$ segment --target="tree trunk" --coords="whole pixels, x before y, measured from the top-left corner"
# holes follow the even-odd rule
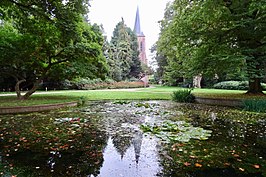
[[[263,94],[263,90],[261,84],[261,80],[260,78],[256,78],[254,79],[250,79],[249,82],[249,87],[247,93],[248,94]]]
[[[20,99],[22,98],[20,88],[20,84],[24,82],[26,82],[26,80],[25,79],[19,80],[17,78],[17,82],[15,86],[15,90],[17,95],[17,98]]]
[[[36,91],[39,86],[40,82],[41,84],[41,79],[37,79],[39,80],[36,80],[33,86],[30,90],[26,92],[26,94],[21,97],[21,100],[26,100]]]
[[[193,87],[196,88],[201,88],[202,74],[200,74],[196,76],[193,78]]]

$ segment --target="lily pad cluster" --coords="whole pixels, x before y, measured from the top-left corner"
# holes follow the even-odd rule
[[[175,141],[184,142],[189,142],[191,139],[206,140],[211,136],[212,131],[210,130],[206,130],[200,127],[195,127],[190,124],[190,123],[183,121],[175,121],[177,122],[169,121],[165,121],[160,123],[159,123],[151,125],[152,124],[143,124],[141,125],[141,129],[145,132],[150,132],[154,134],[161,139],[166,141],[167,142],[177,142]]]

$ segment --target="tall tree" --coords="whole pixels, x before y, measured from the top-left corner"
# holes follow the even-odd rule
[[[153,59],[155,60],[157,66],[155,74],[155,79],[157,82],[165,80],[164,79],[164,74],[166,71],[166,66],[168,65],[167,60],[167,58],[161,53],[157,50],[157,46],[155,43],[151,48],[151,53],[155,54],[154,55]]]
[[[129,78],[135,77],[133,78],[138,78],[141,72],[143,72],[143,70],[139,56],[138,44],[138,40],[136,34],[129,28],[127,28],[127,31],[130,37],[130,39],[131,43],[130,43],[132,51],[132,62],[130,68]]]
[[[119,78],[116,76],[120,75],[121,80],[129,79],[131,77],[137,77],[141,71],[141,66],[140,61],[138,55],[139,55],[138,48],[137,38],[134,32],[128,27],[127,27],[122,18],[122,21],[117,24],[110,42],[109,49],[109,55],[108,60],[109,58],[110,70],[114,72],[111,74],[117,78]]]
[[[187,70],[183,64],[182,66],[182,62],[178,60],[177,53],[177,48],[174,39],[170,39],[176,37],[172,32],[172,25],[175,13],[175,9],[173,4],[169,1],[166,6],[164,14],[164,18],[160,21],[160,27],[161,33],[160,31],[159,39],[156,43],[156,58],[158,65],[159,66],[157,71],[159,75],[167,84],[172,85],[177,85],[176,81],[180,78],[184,77],[188,77],[190,76],[185,76],[185,71]]]
[[[43,1],[35,0],[4,0],[0,2],[0,13],[2,24],[0,27],[1,41],[6,41],[0,44],[1,50],[0,60],[3,69],[5,67],[5,74],[9,74],[15,77],[17,81],[16,88],[18,99],[27,99],[30,95],[34,93],[44,78],[54,70],[61,68],[62,71],[73,71],[73,73],[82,73],[94,77],[103,77],[106,70],[105,58],[103,56],[102,49],[103,39],[100,34],[90,25],[85,22],[83,17],[88,11],[88,0],[71,0],[67,1],[63,0],[58,1],[50,0]],[[19,85],[25,81],[25,76],[26,71],[30,71],[30,75],[34,76],[33,86],[23,97],[20,93]],[[8,32],[6,24],[10,21],[14,30]]]
[[[266,29],[266,0],[208,0],[202,1],[198,0],[194,1],[175,0],[172,5],[174,12],[173,18],[162,32],[161,43],[168,43],[168,50],[164,49],[167,56],[173,56],[170,52],[174,53],[174,57],[169,57],[171,62],[181,64],[181,68],[186,74],[195,75],[201,74],[212,75],[221,75],[227,72],[233,73],[240,68],[245,70],[246,74],[249,79],[249,88],[248,93],[262,93],[262,88],[260,83],[265,74]],[[163,48],[161,44],[159,47]]]

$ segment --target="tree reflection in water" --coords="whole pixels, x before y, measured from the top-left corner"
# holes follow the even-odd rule
[[[266,127],[264,121],[249,123],[228,117],[224,118],[220,116],[219,111],[224,111],[229,108],[219,108],[194,105],[186,108],[187,105],[164,101],[150,101],[144,102],[132,101],[119,104],[115,102],[90,102],[86,107],[67,110],[60,110],[48,112],[18,115],[0,115],[0,175],[8,176],[17,175],[21,177],[39,176],[52,177],[70,176],[111,177],[123,176],[128,177],[153,177],[157,176],[166,177],[217,177],[223,176],[246,177],[261,177],[266,176]],[[154,136],[140,131],[140,125],[144,123],[156,123],[171,119],[173,121],[180,120],[189,122],[195,126],[214,131],[207,141],[193,140],[186,143],[178,142],[164,143]],[[239,112],[240,120],[245,119],[245,115]]]

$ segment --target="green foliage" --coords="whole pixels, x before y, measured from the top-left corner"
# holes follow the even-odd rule
[[[86,97],[83,96],[79,98],[78,102],[78,106],[84,106],[87,100]]]
[[[217,1],[209,0],[203,1],[199,0],[193,1],[187,1],[175,0],[167,8],[165,12],[165,19],[161,21],[161,31],[158,43],[158,52],[167,58],[168,62],[167,69],[167,73],[168,77],[172,78],[175,71],[180,77],[184,76],[188,78],[200,74],[212,77],[216,75],[219,77],[225,74],[232,75],[239,72],[243,76],[247,76],[249,80],[249,92],[257,93],[261,92],[260,81],[265,75],[265,61],[266,54],[265,52],[266,20],[265,16],[266,10],[264,1],[247,1],[243,0],[235,1]]]
[[[119,101],[114,101],[113,104],[120,104],[121,105],[128,104],[132,103],[130,101],[122,100],[117,100]]]
[[[174,91],[171,96],[172,96],[172,100],[178,102],[180,102],[191,103],[195,101],[195,96],[190,92],[193,90],[189,89],[182,89],[180,90]]]
[[[173,143],[174,142],[188,142],[191,140],[189,139],[207,140],[211,135],[212,131],[210,130],[205,130],[202,128],[198,127],[194,127],[189,123],[182,121],[172,122],[174,121],[165,121],[160,124],[150,125],[143,124],[141,125],[141,129],[145,132],[150,132],[165,141]]]
[[[247,90],[248,88],[248,82],[246,81],[224,81],[213,85],[213,88],[217,89],[221,89],[236,90]]]
[[[110,43],[109,44],[106,40],[104,48],[105,52],[105,56],[106,56],[109,68],[109,74],[108,72],[109,77],[110,77],[116,81],[119,81],[128,79],[133,77],[138,78],[138,76],[142,70],[141,65],[138,55],[139,57],[137,38],[136,34],[128,27],[126,25],[123,20],[117,24],[114,30]]]
[[[83,0],[63,1],[31,1],[27,0],[23,1],[5,1],[5,3],[0,2],[0,14],[6,14],[0,16],[1,20],[0,31],[0,38],[2,42],[0,48],[0,66],[5,69],[2,72],[6,75],[14,77],[17,81],[26,79],[30,81],[29,85],[35,85],[22,98],[28,98],[38,87],[42,80],[49,78],[53,78],[50,80],[66,79],[72,79],[78,76],[95,78],[99,77],[104,78],[107,71],[105,59],[102,52],[102,47],[103,39],[102,34],[96,27],[91,25],[84,21],[83,15],[87,14],[88,1]],[[28,79],[30,76],[31,80]]]
[[[82,78],[80,79],[76,79],[76,80],[72,82],[72,87],[78,89],[83,90],[87,90],[106,89],[110,89],[127,88],[137,88],[144,87],[144,86],[143,82],[137,81],[123,81],[117,82],[111,79],[102,80],[100,79],[96,79]]]
[[[262,99],[247,99],[243,100],[243,106],[244,110],[249,111],[255,112],[259,112],[266,113],[266,100]]]
[[[213,88],[218,89],[236,90],[248,90],[249,85],[248,81],[224,81],[213,85]],[[266,90],[266,84],[262,83],[261,85],[262,85],[263,90]]]
[[[142,107],[147,108],[151,108],[151,105],[149,103],[145,103],[139,102],[140,103],[136,103],[135,107]]]

